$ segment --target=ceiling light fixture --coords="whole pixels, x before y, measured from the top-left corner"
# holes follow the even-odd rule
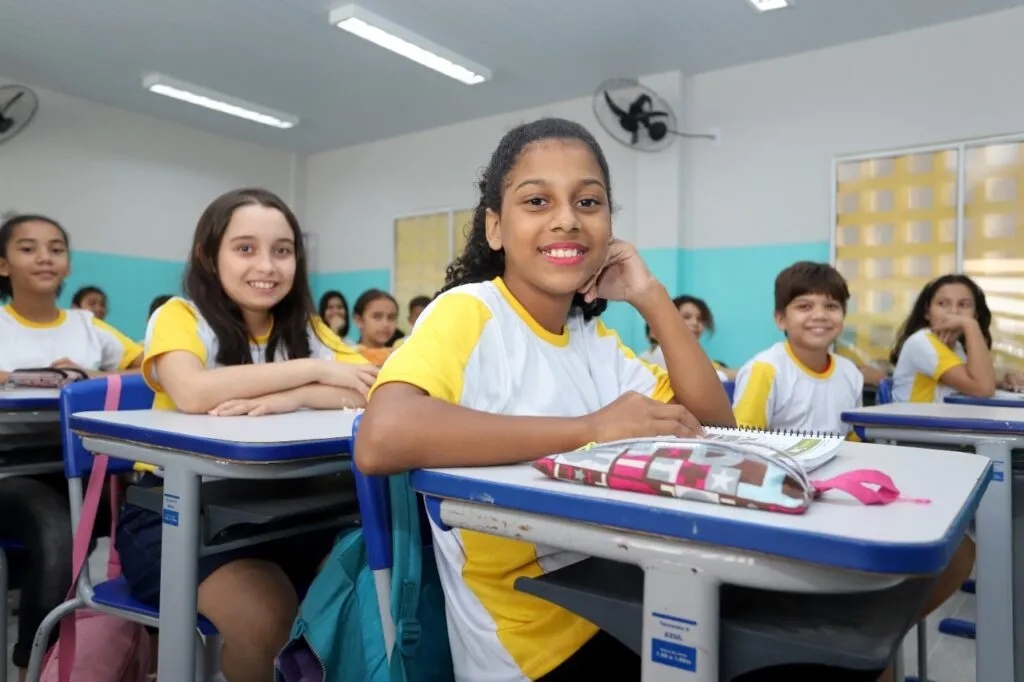
[[[298,118],[194,85],[159,74],[151,74],[143,77],[143,87],[151,92],[258,123],[281,129],[291,129],[299,122]]]
[[[330,22],[339,28],[463,83],[469,85],[479,84],[492,78],[489,70],[434,43],[384,18],[374,14],[354,4],[350,4],[330,12]]]
[[[758,11],[763,12],[785,8],[789,6],[788,0],[750,0],[751,3]]]

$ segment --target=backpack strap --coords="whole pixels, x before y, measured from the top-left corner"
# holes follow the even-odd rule
[[[96,454],[85,494],[79,522],[74,534],[72,564],[72,580],[67,599],[72,599],[77,592],[77,582],[88,559],[90,544],[107,471],[109,456]],[[58,663],[58,682],[70,682],[76,651],[76,622],[77,614],[73,613],[61,620],[60,629]],[[117,374],[106,375],[106,390],[104,404],[104,411],[118,410],[122,384],[121,376]],[[112,562],[116,561],[117,554],[114,548],[114,530],[116,526],[116,520],[112,520],[110,543],[110,555],[108,559],[108,572]],[[111,502],[112,512],[116,512],[116,502],[112,497]],[[115,493],[112,485],[111,494]]]
[[[390,682],[407,682],[408,670],[420,639],[421,631],[418,615],[422,568],[422,542],[416,492],[410,487],[408,472],[389,477],[393,555],[391,598],[392,614],[395,625],[395,642],[390,661]]]

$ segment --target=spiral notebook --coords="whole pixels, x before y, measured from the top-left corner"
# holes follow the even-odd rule
[[[741,428],[705,427],[706,438],[719,441],[766,448],[772,451],[779,451],[796,461],[805,472],[810,472],[826,464],[837,456],[843,445],[845,438],[837,434],[818,432],[810,432]]]

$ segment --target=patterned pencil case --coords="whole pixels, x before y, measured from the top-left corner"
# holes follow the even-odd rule
[[[13,388],[60,388],[68,384],[89,378],[84,371],[74,368],[52,368],[43,368],[20,369],[10,373],[6,386]]]
[[[851,471],[824,481],[811,481],[800,466],[790,456],[765,446],[694,439],[659,438],[626,440],[591,445],[577,451],[549,456],[535,461],[533,466],[550,478],[619,490],[709,502],[732,506],[795,514],[804,513],[814,500],[827,490],[838,490],[846,493],[865,504],[887,504],[902,498],[891,479],[882,472],[870,470]]]

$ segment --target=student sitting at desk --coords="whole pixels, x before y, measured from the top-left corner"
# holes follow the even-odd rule
[[[199,218],[183,287],[189,299],[175,298],[160,307],[149,321],[143,370],[146,382],[155,390],[154,408],[223,416],[283,413],[303,408],[324,409],[362,406],[378,371],[328,329],[316,313],[307,280],[307,262],[299,226],[291,210],[276,196],[260,189],[232,190],[214,201]],[[265,682],[271,675],[274,658],[286,640],[298,606],[297,591],[308,585],[332,545],[335,533],[326,531],[199,558],[198,610],[217,626],[223,639],[222,672],[229,682]],[[118,526],[116,540],[124,575],[135,599],[156,606],[159,602],[162,520],[159,513],[126,504]],[[146,474],[138,484],[151,486],[160,484],[155,474]]]
[[[633,246],[613,238],[608,164],[595,138],[579,124],[559,119],[543,119],[514,128],[502,138],[479,185],[480,197],[464,253],[450,265],[444,290],[423,313],[414,332],[383,367],[362,423],[355,456],[362,472],[376,474],[427,467],[511,464],[577,448],[593,441],[671,434],[686,436],[701,432],[699,422],[733,424],[729,402],[714,369],[661,284],[656,281]],[[517,576],[535,577],[584,558],[578,555],[464,530],[442,532],[433,527],[436,557],[445,593],[452,653],[458,680],[638,680],[640,657],[610,636],[563,608],[512,589]],[[668,371],[638,360],[597,317],[608,299],[627,301],[637,309],[662,343]]]
[[[922,289],[909,316],[901,328],[892,350],[890,358],[895,367],[893,379],[893,399],[897,402],[943,402],[948,395],[956,392],[975,397],[992,397],[996,388],[996,377],[990,352],[992,341],[990,330],[992,316],[983,293],[976,283],[965,275],[950,274],[935,279]]]
[[[700,340],[706,331],[713,335],[715,328],[715,322],[709,307],[702,299],[687,295],[681,295],[674,298],[673,302],[683,319],[686,326],[696,339]],[[640,356],[641,360],[657,365],[662,368],[666,368],[664,355],[657,341],[653,336],[649,325],[645,325],[645,331],[646,335],[651,344],[651,348]],[[719,377],[723,381],[735,378],[736,374],[734,370],[729,370],[719,362],[712,360]]]
[[[0,225],[0,302],[8,301],[0,310],[0,384],[7,379],[6,373],[19,369],[50,367],[77,368],[93,376],[140,366],[143,348],[84,309],[62,310],[56,302],[70,267],[68,234],[55,220],[39,215],[17,215]],[[49,476],[7,478],[0,482],[0,536],[20,541],[28,551],[13,555],[14,582],[22,586],[18,634],[12,657],[15,667],[27,668],[33,636],[45,615],[62,602],[70,585],[71,533],[66,479],[60,474]]]
[[[785,340],[758,354],[740,369],[734,395],[734,407],[737,423],[746,427],[777,430],[818,431],[847,435],[849,428],[840,418],[841,412],[861,405],[864,378],[852,361],[830,353],[829,349],[842,332],[849,293],[846,281],[838,271],[825,263],[799,262],[780,272],[775,281],[775,323],[785,336]]]
[[[799,262],[780,272],[775,281],[775,321],[787,338],[757,355],[740,370],[735,391],[735,415],[739,426],[762,429],[833,433],[852,436],[849,426],[842,421],[841,413],[861,405],[864,376],[851,360],[828,352],[843,330],[847,303],[850,296],[846,281],[836,269],[825,263]],[[921,617],[925,617],[949,598],[969,576],[974,563],[975,549],[973,541],[968,538],[961,544],[946,570],[939,578]],[[889,682],[892,678],[891,670],[884,673],[881,680]]]
[[[392,295],[380,289],[370,289],[362,293],[353,306],[354,321],[360,333],[357,350],[375,365],[382,366],[393,350],[397,328],[398,304]]]

